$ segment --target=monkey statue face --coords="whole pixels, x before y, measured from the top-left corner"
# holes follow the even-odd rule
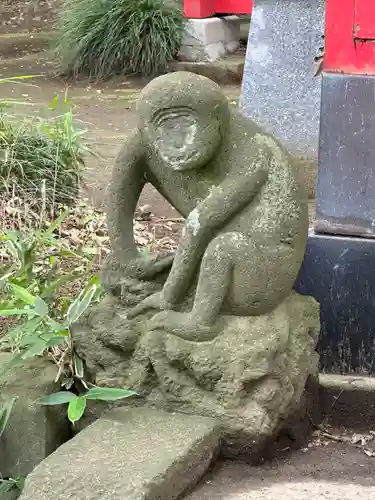
[[[201,168],[209,162],[221,143],[220,125],[218,120],[208,120],[207,117],[200,116],[196,111],[186,107],[175,107],[156,112],[151,122],[146,127],[147,140],[164,164],[175,170],[180,171]]]
[[[207,78],[185,72],[181,72],[162,76],[155,79],[143,89],[137,104],[137,109],[140,120],[139,126],[144,138],[145,143],[153,153],[157,155],[166,167],[179,171],[203,168],[212,159],[219,148],[229,119],[229,108],[228,103],[219,86]]]

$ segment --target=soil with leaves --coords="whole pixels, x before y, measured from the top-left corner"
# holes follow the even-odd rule
[[[57,11],[63,0],[1,0],[0,9],[0,34],[6,34],[28,32],[53,31]]]

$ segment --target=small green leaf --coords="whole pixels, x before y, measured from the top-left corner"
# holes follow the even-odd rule
[[[83,397],[76,397],[74,400],[70,401],[68,408],[68,418],[73,424],[79,420],[83,415],[86,407],[86,399]]]
[[[65,211],[60,214],[60,216],[54,221],[53,221],[45,232],[44,234],[47,236],[51,236],[54,231],[58,228],[67,216],[68,215],[68,211]]]
[[[78,320],[82,314],[86,311],[90,304],[94,296],[97,289],[97,285],[93,283],[89,288],[82,291],[74,302],[70,306],[67,313],[67,321],[69,327]]]
[[[30,339],[30,341],[29,346],[27,350],[23,352],[22,359],[27,359],[34,358],[34,357],[42,355],[47,348],[47,342],[43,339],[37,336],[32,339]]]
[[[16,284],[12,283],[11,284],[11,285],[16,296],[23,302],[28,305],[30,305],[34,306],[34,305],[36,301],[36,297],[33,295],[26,289]]]
[[[49,339],[46,343],[46,348],[50,348],[52,347],[59,346],[67,342],[67,338],[65,336],[61,335],[62,336],[56,336]]]
[[[27,316],[34,315],[34,314],[33,310],[29,309],[12,309],[10,310],[0,310],[0,317],[18,316],[29,315]]]
[[[45,301],[39,297],[35,297],[35,301],[34,306],[35,312],[38,316],[43,317],[47,315],[48,313],[48,307]]]
[[[2,436],[5,430],[5,428],[9,419],[11,412],[15,402],[15,398],[13,398],[6,403],[1,407],[0,408],[0,437]]]
[[[93,387],[83,396],[87,399],[92,400],[96,400],[113,401],[130,397],[138,395],[133,391],[128,390],[120,388],[111,388]]]
[[[51,102],[48,107],[49,107],[49,109],[53,111],[56,107],[59,101],[59,95],[57,94],[51,101]]]
[[[0,479],[0,498],[7,493],[8,493],[14,489],[16,488],[15,482],[10,479]]]
[[[55,393],[45,396],[40,399],[40,403],[43,405],[59,405],[69,403],[76,399],[77,397],[74,393],[67,391],[60,391]]]
[[[23,352],[16,354],[10,361],[3,366],[0,372],[0,377],[1,377],[7,373],[9,371],[16,366],[17,366],[20,364],[22,364],[22,360]]]
[[[74,362],[75,375],[82,380],[84,376],[84,365],[82,360],[74,351],[74,358],[73,356]]]

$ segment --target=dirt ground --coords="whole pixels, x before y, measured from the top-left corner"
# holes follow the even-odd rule
[[[57,9],[62,0],[1,0],[0,9],[0,34],[21,33],[47,31],[52,31],[55,22]]]
[[[366,456],[361,450],[349,445],[337,443],[332,443],[325,447],[311,447],[292,454],[286,457],[258,467],[252,467],[246,464],[231,462],[223,462],[219,463],[186,500],[318,500],[369,500],[375,497],[375,458]]]
[[[45,74],[41,77],[35,79],[30,83],[21,83],[17,85],[10,83],[4,83],[0,85],[0,100],[8,98],[26,100],[35,106],[30,107],[16,106],[17,111],[30,114],[39,112],[41,108],[48,106],[55,95],[63,96],[66,90],[73,105],[76,123],[79,128],[86,130],[85,139],[98,157],[87,157],[86,193],[96,206],[103,207],[111,171],[115,157],[120,148],[124,138],[133,129],[135,122],[134,103],[145,81],[132,79],[112,81],[106,84],[94,85],[83,83],[73,85],[60,79],[52,77],[54,69],[54,63],[49,60],[47,56],[34,55],[17,59],[0,61],[0,75],[5,76],[11,76],[25,74]],[[140,201],[140,205],[151,205],[153,213],[159,216],[170,217],[178,217],[174,209],[151,187],[147,185]],[[228,87],[224,90],[233,105],[237,105],[241,87]]]

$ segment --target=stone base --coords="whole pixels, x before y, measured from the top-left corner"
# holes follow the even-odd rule
[[[375,240],[371,239],[337,236],[321,235],[310,232],[304,261],[296,285],[296,290],[301,293],[312,296],[321,304],[321,334],[318,349],[320,355],[321,371],[326,372],[347,373],[359,373],[373,375],[375,371],[374,356],[375,325],[373,319],[375,315]]]
[[[39,463],[59,446],[72,436],[66,415],[66,406],[41,406],[40,397],[56,392],[60,389],[59,384],[53,383],[57,373],[57,367],[48,359],[41,357],[27,361],[5,374],[0,380],[0,402],[16,398],[15,404],[3,435],[0,440],[0,477],[24,477]],[[12,359],[12,354],[3,352],[0,355],[0,366],[2,367]]]
[[[239,48],[240,32],[240,18],[237,16],[226,16],[224,17],[214,17],[203,19],[189,19],[187,23],[186,31],[180,48],[179,59],[183,61],[198,62],[214,61],[224,56],[235,52]]]
[[[199,481],[215,458],[219,442],[216,424],[212,420],[199,417],[166,414],[148,409],[126,409],[122,408],[110,412],[63,445],[40,464],[27,478],[20,500],[64,500],[68,499],[103,500],[175,500]]]
[[[220,423],[224,456],[239,456],[251,459],[262,456],[266,444],[293,429],[292,440],[302,441],[300,429],[311,423],[310,406],[312,398],[317,403],[317,373],[318,357],[315,348],[319,332],[319,307],[316,300],[293,293],[274,312],[258,317],[220,316],[214,327],[217,336],[212,341],[200,342],[186,341],[161,329],[149,330],[147,324],[148,317],[140,317],[135,321],[127,320],[125,307],[116,299],[108,297],[88,314],[81,325],[77,325],[73,333],[77,352],[85,361],[94,381],[99,385],[131,388],[142,396],[134,404],[143,404],[171,411],[213,417]],[[184,327],[183,313],[171,313],[181,315],[181,331]],[[313,386],[312,396],[307,395]],[[134,403],[128,399],[125,404]]]

